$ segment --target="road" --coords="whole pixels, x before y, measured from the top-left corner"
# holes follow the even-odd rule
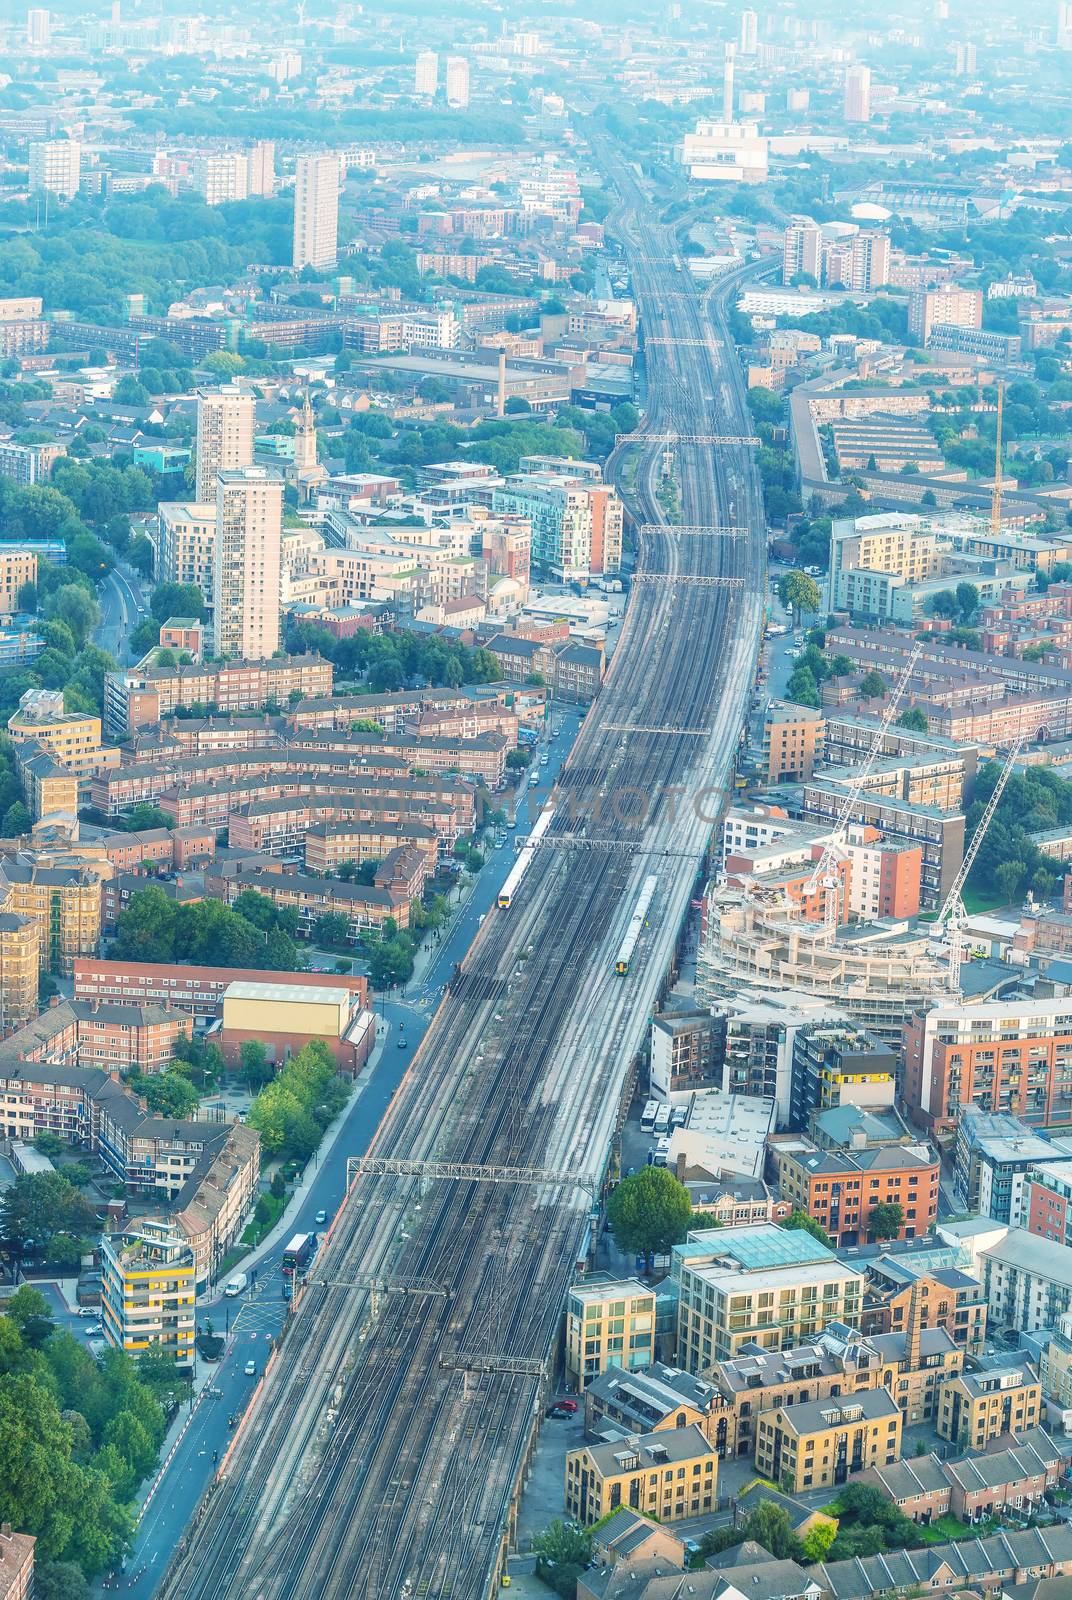
[[[101,622],[94,634],[95,642],[115,658],[120,665],[129,664],[133,658],[128,643],[131,634],[149,609],[139,578],[128,566],[116,565],[102,582],[98,591],[98,600],[101,610]]]
[[[319,1210],[333,1217],[344,1197],[347,1157],[364,1154],[421,1040],[453,970],[463,958],[516,857],[512,836],[501,850],[493,851],[473,890],[441,938],[429,963],[397,1000],[381,997],[376,1001],[383,1048],[364,1087],[347,1108],[344,1123],[300,1205],[286,1213],[288,1225],[280,1239],[256,1265],[256,1279],[237,1301],[218,1294],[198,1312],[200,1326],[207,1320],[230,1337],[225,1355],[212,1369],[211,1387],[221,1391],[218,1397],[202,1391],[180,1445],[161,1474],[138,1530],[121,1584],[131,1600],[150,1600],[167,1559],[211,1478],[215,1457],[223,1456],[231,1437],[230,1417],[245,1410],[257,1380],[244,1376],[245,1363],[253,1358],[261,1371],[267,1350],[283,1326],[287,1308],[282,1296],[281,1260],[285,1243],[294,1233],[324,1230],[315,1220]],[[581,717],[573,708],[555,707],[554,720],[561,731],[542,746],[548,765],[535,768],[547,783],[556,778],[575,740]],[[67,1312],[58,1293],[48,1288],[60,1322],[83,1335],[87,1324]]]
[[[547,1368],[568,1286],[589,1243],[593,1195],[600,1193],[635,1051],[641,1046],[693,894],[705,873],[713,823],[726,793],[755,665],[762,614],[765,539],[750,447],[711,442],[712,435],[748,436],[743,386],[720,298],[701,304],[669,230],[660,227],[629,169],[598,148],[623,197],[616,224],[626,246],[645,325],[680,340],[648,363],[648,430],[676,434],[683,528],[667,527],[654,493],[658,441],[641,444],[637,494],[645,524],[624,625],[606,681],[556,785],[553,821],[508,909],[489,913],[456,971],[337,1218],[284,1338],[162,1584],[165,1600],[448,1600],[479,1600],[495,1587],[509,1545],[513,1500],[550,1380]],[[656,891],[623,977],[614,966],[642,887],[653,876]]]

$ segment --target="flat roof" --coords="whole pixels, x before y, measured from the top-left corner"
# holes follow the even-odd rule
[[[224,1000],[231,999],[308,1004],[345,1003],[350,999],[350,991],[343,987],[315,986],[303,984],[284,984],[249,981],[237,981],[229,984],[224,992]]]

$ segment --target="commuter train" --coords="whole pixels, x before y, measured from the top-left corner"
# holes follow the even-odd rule
[[[503,909],[508,908],[517,889],[534,856],[540,841],[547,832],[553,817],[553,809],[541,812],[528,839],[522,848],[514,865],[500,889],[498,896],[498,906]]]
[[[628,973],[632,958],[658,885],[658,878],[652,874],[645,878],[626,934],[618,951],[614,966],[615,974],[623,976]]]

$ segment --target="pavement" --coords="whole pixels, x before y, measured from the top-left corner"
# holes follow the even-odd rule
[[[347,1158],[365,1153],[459,962],[463,958],[484,916],[491,910],[515,858],[512,832],[505,846],[492,851],[472,890],[438,937],[422,950],[412,979],[402,992],[376,997],[378,1041],[374,1054],[356,1082],[354,1095],[309,1165],[273,1232],[237,1266],[252,1280],[242,1296],[227,1299],[220,1291],[198,1302],[199,1324],[207,1320],[228,1340],[221,1361],[210,1364],[198,1359],[191,1402],[175,1420],[164,1445],[157,1476],[142,1486],[140,1521],[118,1588],[133,1600],[149,1599],[232,1434],[228,1418],[245,1410],[289,1307],[282,1297],[282,1254],[287,1241],[297,1232],[325,1231],[314,1219],[321,1209],[332,1219],[345,1195]],[[582,715],[573,708],[556,707],[553,716],[561,731],[547,747],[548,765],[539,769],[542,786],[554,778],[573,744]],[[244,1365],[255,1360],[258,1374],[246,1377]]]
[[[149,604],[140,579],[133,569],[119,561],[98,588],[98,601],[101,611],[101,623],[94,632],[94,642],[113,656],[121,664],[129,664],[132,659],[128,644],[130,635],[141,619],[149,613]]]

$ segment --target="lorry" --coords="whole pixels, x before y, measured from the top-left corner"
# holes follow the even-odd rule
[[[236,1297],[243,1293],[247,1287],[249,1279],[247,1273],[240,1273],[228,1280],[224,1292],[226,1297]]]

